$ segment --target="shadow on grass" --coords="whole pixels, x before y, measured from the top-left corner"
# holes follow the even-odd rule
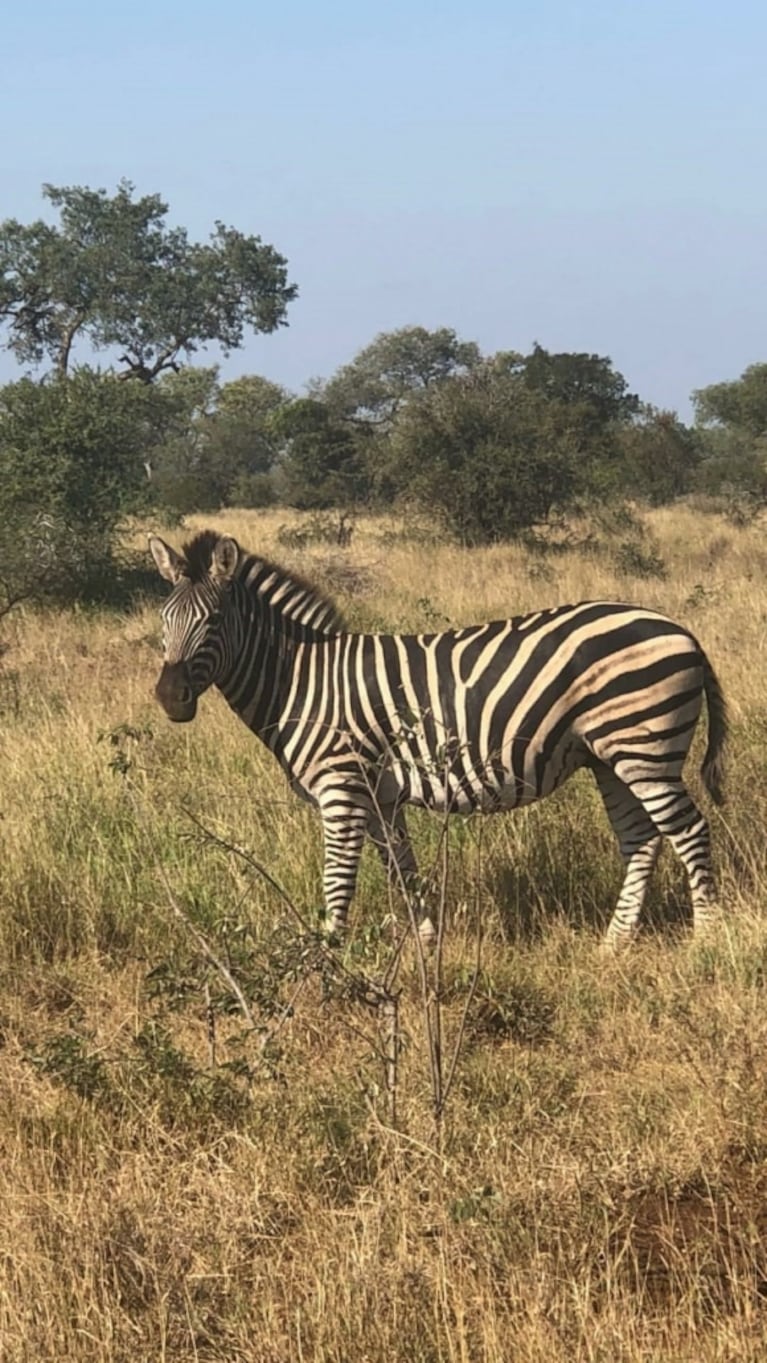
[[[42,604],[57,607],[77,606],[87,609],[110,609],[126,611],[144,602],[160,603],[168,596],[168,586],[161,579],[153,565],[141,553],[123,553],[97,558],[90,562],[78,565],[77,574],[63,575],[57,580],[47,584],[47,590],[35,594]]]
[[[543,939],[554,923],[562,922],[578,930],[601,937],[605,933],[619,893],[621,881],[620,864],[616,857],[615,876],[605,876],[601,870],[596,880],[585,877],[571,878],[565,883],[548,868],[542,874],[525,866],[500,866],[489,879],[486,887],[495,904],[504,935],[509,943],[530,945]],[[692,922],[689,894],[682,875],[674,876],[671,885],[652,883],[640,920],[640,935],[673,941],[691,930]]]

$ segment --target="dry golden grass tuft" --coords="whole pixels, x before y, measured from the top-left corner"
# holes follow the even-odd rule
[[[517,816],[451,826],[443,1011],[448,1054],[470,1007],[441,1131],[433,1122],[418,970],[410,947],[402,960],[398,1130],[389,1127],[377,1019],[325,972],[302,977],[302,943],[277,893],[236,859],[199,840],[185,808],[222,836],[247,846],[308,915],[319,904],[320,827],[217,695],[205,698],[194,726],[170,727],[151,701],[159,658],[156,602],[122,615],[104,612],[19,613],[5,622],[0,677],[0,855],[0,1357],[3,1363],[138,1363],[158,1359],[226,1363],[480,1363],[662,1363],[728,1363],[767,1355],[767,933],[765,929],[767,712],[762,671],[767,603],[765,533],[677,507],[646,518],[667,577],[622,576],[608,547],[552,555],[509,545],[471,553],[438,542],[424,527],[365,521],[348,545],[279,543],[290,513],[221,513],[215,525],[332,587],[354,626],[424,629],[493,618],[582,597],[620,597],[659,606],[694,628],[719,670],[734,716],[727,809],[711,818],[729,919],[715,940],[695,945],[686,936],[686,890],[673,858],[664,856],[644,935],[630,955],[605,961],[598,942],[621,876],[610,833],[587,778]],[[376,975],[388,955],[390,899],[374,859],[366,854],[345,965]],[[269,1043],[249,1034],[193,929],[228,960]],[[437,856],[441,825],[425,816],[412,821],[424,865]],[[484,927],[481,976],[470,1000],[477,904]],[[695,789],[702,734],[689,769]],[[173,912],[166,881],[187,921]]]

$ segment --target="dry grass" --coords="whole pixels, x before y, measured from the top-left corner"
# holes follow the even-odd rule
[[[1,877],[0,893],[0,1357],[3,1362],[189,1360],[253,1363],[443,1363],[571,1363],[728,1363],[767,1354],[767,1052],[765,890],[767,711],[763,698],[767,544],[764,533],[677,508],[647,518],[669,571],[665,580],[618,577],[610,553],[545,556],[513,546],[466,553],[378,521],[359,527],[350,547],[280,548],[277,532],[288,514],[222,513],[216,524],[333,587],[355,626],[421,628],[497,617],[584,596],[618,596],[660,606],[691,626],[712,655],[732,704],[734,727],[727,815],[712,820],[730,918],[719,939],[697,947],[686,938],[686,889],[673,858],[664,858],[646,932],[631,955],[606,963],[597,944],[621,875],[604,817],[588,781],[576,781],[544,805],[484,824],[456,821],[451,829],[444,1004],[447,1046],[455,1040],[470,981],[477,893],[485,928],[482,969],[441,1134],[432,1119],[417,970],[409,953],[403,963],[399,1131],[387,1126],[375,1017],[318,974],[308,977],[264,1057],[236,1014],[217,1014],[215,1056],[211,1056],[203,961],[168,901],[164,872],[191,922],[230,957],[265,1028],[296,989],[297,945],[279,896],[240,864],[192,838],[184,806],[253,851],[307,914],[319,902],[320,827],[217,696],[206,697],[194,726],[168,726],[150,697],[158,666],[156,604],[124,617],[106,613],[18,614],[7,622],[0,675]],[[375,973],[387,956],[389,898],[374,858],[365,856],[346,965]],[[416,844],[426,865],[438,850],[439,823],[414,818]],[[226,1002],[214,971],[206,980],[214,1005]]]

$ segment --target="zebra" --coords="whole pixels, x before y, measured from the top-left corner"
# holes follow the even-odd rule
[[[545,798],[581,767],[593,773],[624,861],[624,879],[604,940],[612,949],[627,945],[634,936],[663,837],[668,838],[687,871],[696,932],[720,916],[711,864],[709,826],[684,785],[681,772],[706,693],[709,737],[700,772],[709,795],[721,805],[727,710],[721,686],[702,647],[688,630],[657,611],[615,601],[581,601],[499,621],[421,635],[350,633],[333,603],[300,576],[245,550],[231,537],[206,529],[184,545],[180,554],[155,535],[148,536],[154,563],[173,589],[162,610],[164,660],[154,693],[171,721],[192,721],[200,695],[215,684],[235,711],[275,756],[296,792],[318,807],[324,831],[324,926],[336,941],[343,937],[365,836],[371,836],[392,883],[406,890],[421,883],[403,812],[408,804],[448,813],[499,812]],[[421,941],[433,944],[435,927],[422,895],[417,912]]]

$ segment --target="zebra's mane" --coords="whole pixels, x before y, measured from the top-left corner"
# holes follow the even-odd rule
[[[316,586],[301,575],[274,562],[240,548],[240,557],[236,575],[267,608],[287,622],[327,634],[343,631],[346,622],[336,604]],[[191,582],[200,582],[209,576],[213,550],[220,537],[218,531],[204,530],[182,547],[186,568],[186,574]]]
[[[211,562],[214,548],[220,537],[219,533],[213,530],[207,529],[195,535],[193,539],[182,545],[182,552],[186,569],[185,574],[192,583],[198,583],[210,575]]]

